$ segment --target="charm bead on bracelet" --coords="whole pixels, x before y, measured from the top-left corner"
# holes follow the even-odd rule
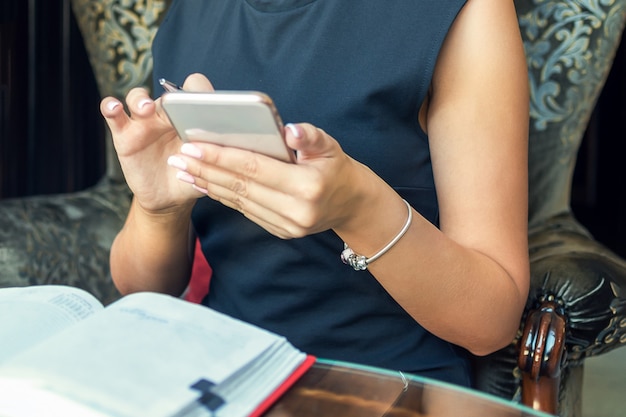
[[[400,231],[387,245],[374,255],[368,258],[363,255],[356,254],[344,241],[344,249],[341,254],[341,259],[343,263],[351,266],[354,270],[359,271],[366,270],[369,264],[373,262],[384,254],[389,250],[400,240],[410,227],[412,220],[412,209],[409,203],[403,199],[403,201],[407,207],[408,213],[407,221],[406,222]]]

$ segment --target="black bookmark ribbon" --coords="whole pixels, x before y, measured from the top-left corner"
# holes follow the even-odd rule
[[[221,397],[213,392],[213,388],[216,387],[214,383],[208,380],[204,379],[200,379],[189,387],[194,390],[199,391],[201,395],[197,401],[208,410],[210,411],[213,416],[215,411],[219,409],[225,402]]]

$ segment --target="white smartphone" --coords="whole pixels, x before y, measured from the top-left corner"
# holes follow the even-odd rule
[[[264,93],[253,91],[221,91],[202,93],[170,90],[162,95],[162,106],[182,140],[187,141],[191,137],[195,140],[202,140],[216,144],[244,149],[267,155],[286,162],[295,162],[295,153],[285,144],[283,124],[272,99]]]

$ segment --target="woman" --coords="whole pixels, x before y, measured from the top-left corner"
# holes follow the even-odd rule
[[[214,272],[205,305],[284,335],[298,348],[317,356],[412,372],[463,385],[471,384],[467,351],[480,355],[499,349],[512,341],[528,292],[527,215],[527,147],[528,101],[526,65],[512,0],[401,0],[387,1],[339,0],[175,0],[154,42],[154,74],[182,84],[185,90],[260,90],[272,96],[284,120],[294,122],[285,131],[287,144],[298,154],[294,165],[242,150],[197,142],[182,144],[156,101],[141,89],[132,90],[125,99],[131,114],[127,115],[118,99],[105,98],[100,108],[112,132],[120,162],[135,197],[128,217],[111,250],[111,273],[121,293],[148,290],[180,295],[188,285],[196,235]]]

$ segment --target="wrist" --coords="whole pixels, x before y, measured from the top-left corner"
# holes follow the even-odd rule
[[[129,213],[128,220],[143,228],[155,230],[168,230],[177,231],[182,229],[186,230],[191,220],[191,215],[194,205],[193,203],[173,206],[157,210],[144,208],[138,201],[133,200]]]
[[[355,253],[344,241],[344,249],[341,254],[341,258],[344,263],[350,266],[357,271],[362,270],[366,270],[369,264],[377,260],[391,249],[405,234],[411,225],[413,216],[413,210],[409,203],[402,199],[407,208],[407,219],[401,230],[380,250],[370,257]]]
[[[352,196],[346,205],[348,209],[343,221],[334,230],[337,234],[350,248],[355,253],[369,258],[383,250],[401,231],[404,235],[414,219],[408,217],[408,210],[411,209],[411,217],[414,217],[410,205],[397,194],[398,193],[367,167],[361,167],[368,172],[363,175],[359,175],[357,179],[350,182],[351,186]]]

